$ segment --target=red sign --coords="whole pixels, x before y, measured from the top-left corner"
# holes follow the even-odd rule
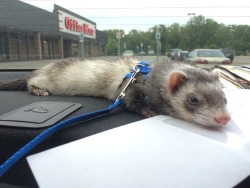
[[[70,30],[72,31],[79,32],[83,32],[85,34],[92,36],[94,36],[95,33],[94,29],[88,27],[90,26],[87,24],[78,24],[78,21],[69,17],[65,17],[65,27]]]
[[[59,31],[79,36],[79,33],[83,33],[86,38],[89,38],[96,39],[96,24],[74,16],[60,10],[58,10]]]

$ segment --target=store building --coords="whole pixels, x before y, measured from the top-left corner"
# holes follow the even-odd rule
[[[54,11],[50,12],[17,0],[0,0],[0,61],[36,60],[47,59],[53,59],[73,57],[95,57],[103,55],[106,55],[107,35],[106,33],[96,29],[96,23],[55,4],[54,7]]]

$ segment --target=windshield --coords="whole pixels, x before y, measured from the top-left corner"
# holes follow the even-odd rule
[[[206,51],[202,50],[203,51],[198,51],[197,54],[198,57],[225,57],[221,51],[209,50]]]
[[[249,165],[244,162],[250,161],[250,157],[241,156],[238,152],[246,149],[249,155],[250,140],[243,130],[250,130],[250,124],[245,127],[237,127],[234,117],[242,118],[242,122],[248,123],[247,116],[249,109],[246,104],[240,105],[238,99],[245,99],[237,95],[233,103],[237,104],[236,109],[225,110],[227,101],[224,94],[224,89],[228,89],[250,88],[250,24],[250,0],[222,0],[218,1],[206,0],[185,0],[181,1],[165,0],[142,1],[128,0],[86,0],[0,0],[0,120],[3,124],[0,128],[0,164],[27,143],[35,144],[31,140],[39,135],[44,135],[50,127],[32,129],[6,126],[12,120],[21,125],[26,124],[26,116],[34,124],[44,123],[46,118],[50,122],[66,120],[67,126],[59,133],[54,134],[30,153],[23,155],[18,151],[15,155],[25,157],[2,177],[1,172],[5,167],[0,168],[0,188],[6,184],[12,184],[6,187],[63,187],[75,188],[102,187],[107,188],[118,187],[139,188],[143,187],[234,187],[238,183],[226,184],[230,181],[241,180],[247,176]],[[37,153],[76,140],[92,139],[92,135],[109,130],[115,134],[114,140],[110,138],[101,144],[98,152],[91,148],[98,146],[98,142],[71,148],[81,153],[83,157],[67,151],[57,156],[70,157],[69,160],[59,160],[67,170],[56,169],[54,175],[41,179],[45,184],[60,180],[57,186],[42,186],[34,177],[43,174],[47,176],[52,165],[44,165],[44,173],[36,173],[28,165],[27,160],[31,154],[35,154],[33,159],[37,158]],[[152,119],[148,118],[149,125],[140,124],[129,126],[132,131],[122,132],[120,136],[116,134],[116,128],[127,124],[156,115],[163,124],[155,127]],[[67,104],[56,105],[49,110],[36,102],[66,102]],[[222,150],[227,141],[233,144],[233,150],[228,155]],[[217,155],[211,154],[206,143],[217,144],[220,148],[213,150]],[[71,156],[84,162],[88,165],[72,164]],[[105,170],[109,185],[103,184],[104,179],[99,167]],[[230,75],[226,73],[226,67],[241,69]],[[110,109],[113,99],[117,107],[121,101],[121,106],[116,110]],[[110,115],[102,116],[99,110],[107,108]],[[234,77],[239,71],[244,71],[243,79]],[[75,126],[70,127],[67,120],[79,115],[71,121]],[[154,145],[158,139],[157,135],[163,136],[158,146]],[[247,109],[245,114],[237,110],[242,106]],[[210,134],[222,138],[214,142]],[[218,67],[223,68],[222,74],[213,70]],[[186,121],[190,121],[187,131],[183,129]],[[65,181],[74,178],[69,186],[64,185]],[[49,151],[50,158],[56,162],[57,158]],[[100,185],[86,184],[84,176],[91,182]],[[196,126],[192,122],[208,126],[217,125],[212,127]],[[99,118],[95,118],[88,112],[96,112]],[[170,154],[163,163],[154,157],[161,159]],[[83,121],[85,116],[92,117],[91,121]],[[21,108],[33,103],[37,104],[33,107]],[[180,127],[171,126],[174,120]],[[150,140],[151,134],[155,134],[157,138]],[[218,163],[224,167],[217,171]],[[185,137],[190,137],[190,142],[185,142]],[[228,160],[230,165],[224,165],[224,160]],[[239,162],[230,158],[240,157]],[[138,152],[138,156],[133,155],[132,150]],[[160,181],[173,182],[167,185]],[[214,186],[207,183],[218,183],[218,186]],[[201,160],[197,161],[193,156],[198,156]],[[227,185],[221,186],[219,179]],[[229,108],[234,105],[228,100]],[[40,163],[35,163],[38,168],[42,167]],[[122,139],[121,146],[116,140]],[[5,164],[9,166],[14,159]],[[203,135],[198,135],[204,131],[208,132]],[[152,123],[152,129],[146,129]],[[206,158],[209,153],[212,159]],[[144,153],[148,147],[150,152]],[[181,166],[185,170],[177,170]],[[87,158],[94,160],[89,163]],[[122,157],[117,159],[117,153]],[[46,159],[42,157],[43,161],[47,163]],[[233,167],[238,165],[237,171]],[[72,172],[80,176],[75,177]],[[242,171],[241,166],[247,169]],[[97,168],[92,168],[94,163]],[[194,185],[189,185],[188,180]],[[84,154],[90,152],[90,156]],[[118,171],[124,171],[124,175]],[[93,172],[93,178],[89,173]],[[229,121],[229,126],[225,125]],[[200,148],[195,146],[200,144]],[[105,157],[105,153],[110,155]],[[96,156],[102,160],[97,160]],[[195,128],[198,132],[194,133]]]
[[[44,1],[20,0],[0,0],[0,61],[5,63],[12,62],[57,60],[67,58],[89,58],[114,57],[121,56],[127,50],[132,50],[136,56],[141,59],[154,56],[157,62],[159,56],[172,58],[172,60],[180,60],[174,55],[181,50],[190,52],[195,49],[218,49],[224,52],[225,55],[234,61],[235,56],[245,56],[249,55],[250,48],[249,43],[250,39],[249,12],[249,5],[248,1],[221,1],[214,4],[209,1],[196,2],[195,4],[188,0],[183,3],[158,1],[139,3],[129,0],[122,5],[112,0],[108,0],[102,3],[97,3],[93,1],[82,3],[76,0],[48,0]],[[220,55],[219,52],[214,52],[208,56],[215,56]],[[16,68],[22,68],[21,62]],[[171,55],[171,49],[174,54]]]

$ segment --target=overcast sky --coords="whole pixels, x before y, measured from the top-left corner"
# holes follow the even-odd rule
[[[22,1],[49,11],[53,11],[54,4],[58,5],[93,21],[97,23],[97,29],[101,30],[110,29],[122,29],[127,32],[133,29],[145,31],[156,25],[161,24],[168,26],[174,23],[178,23],[182,25],[186,24],[190,18],[189,13],[195,13],[196,16],[201,15],[207,18],[212,18],[214,21],[228,25],[233,24],[237,24],[250,25],[250,0],[237,0],[233,1],[229,0],[222,0],[218,1],[204,0],[151,0],[144,1],[138,0],[108,0],[100,1],[90,0],[86,1],[80,0],[22,0]]]

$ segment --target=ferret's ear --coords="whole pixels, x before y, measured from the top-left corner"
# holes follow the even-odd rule
[[[220,76],[220,71],[217,69],[213,69],[211,72],[212,77],[217,80],[219,80]]]
[[[187,75],[184,72],[180,71],[174,71],[170,73],[167,81],[167,89],[172,91],[173,92],[174,92],[180,88],[188,79]]]

